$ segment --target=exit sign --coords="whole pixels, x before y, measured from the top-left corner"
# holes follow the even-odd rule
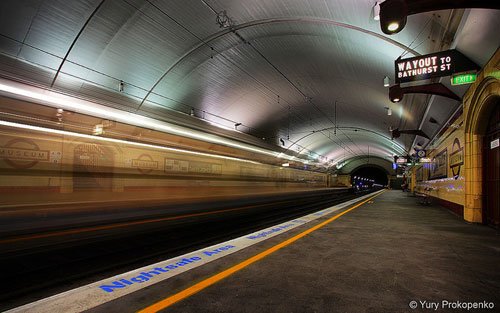
[[[470,84],[476,81],[477,75],[476,73],[466,73],[468,74],[463,74],[453,75],[451,79],[451,85],[457,85]]]

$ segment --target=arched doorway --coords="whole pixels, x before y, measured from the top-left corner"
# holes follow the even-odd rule
[[[465,194],[464,219],[471,222],[482,223],[491,223],[486,216],[491,213],[493,218],[498,210],[498,207],[491,207],[493,201],[498,200],[498,186],[493,185],[494,181],[498,184],[498,157],[496,160],[494,155],[490,158],[489,153],[498,153],[498,150],[490,151],[498,148],[491,149],[491,141],[494,141],[497,127],[498,119],[493,117],[497,114],[500,103],[500,80],[489,76],[483,79],[475,89],[472,97],[464,103],[465,121]],[[494,174],[495,170],[497,176],[489,176]]]
[[[490,101],[495,102],[491,104],[494,108],[489,120],[483,141],[483,190],[484,194],[483,201],[483,223],[499,228],[500,226],[500,148],[499,144],[500,132],[500,97],[496,97]]]

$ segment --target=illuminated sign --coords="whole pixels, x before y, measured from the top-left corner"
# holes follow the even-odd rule
[[[430,158],[420,158],[419,161],[421,163],[432,163],[432,159]]]
[[[423,80],[438,77],[449,76],[456,73],[473,71],[480,69],[477,65],[457,50],[451,49],[453,50],[442,51],[437,53],[429,54],[411,58],[403,59],[397,59],[395,62],[395,82],[398,84],[419,80]]]
[[[466,74],[461,74],[453,75],[451,79],[451,85],[459,85],[470,84],[476,81],[477,75],[476,73],[464,73]]]
[[[399,164],[406,164],[408,162],[407,158],[403,157],[399,157],[398,159],[397,157],[396,163]]]

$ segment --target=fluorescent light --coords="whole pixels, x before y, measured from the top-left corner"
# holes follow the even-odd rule
[[[284,167],[288,167],[291,165],[288,163],[283,163],[282,166]]]
[[[61,135],[71,136],[93,140],[100,141],[117,143],[121,144],[137,146],[146,148],[150,148],[159,149],[172,152],[190,154],[199,156],[223,159],[256,164],[263,164],[261,163],[249,160],[232,157],[213,154],[199,152],[156,145],[144,143],[111,138],[102,137],[55,129],[12,122],[0,120],[0,125],[16,128],[24,129],[46,133],[49,133]]]

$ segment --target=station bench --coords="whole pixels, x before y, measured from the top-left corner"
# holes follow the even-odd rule
[[[415,191],[414,193],[417,198],[419,203],[423,205],[429,205],[432,203],[432,199],[430,195],[428,194]],[[434,189],[430,187],[427,187],[423,190],[426,191],[431,191]]]

